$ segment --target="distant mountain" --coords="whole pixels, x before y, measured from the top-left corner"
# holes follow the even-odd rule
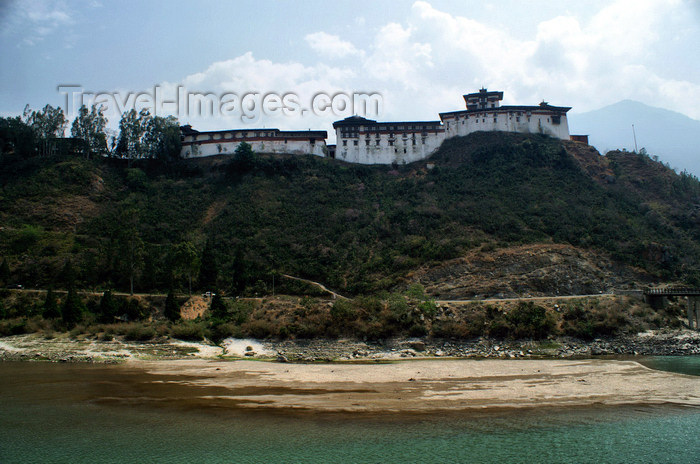
[[[700,177],[700,121],[688,117],[679,113],[646,105],[637,101],[624,100],[612,105],[591,112],[569,115],[569,122],[571,134],[588,134],[590,143],[603,153],[615,149],[634,150],[633,123],[635,127],[638,149],[645,148],[650,155],[658,155],[659,159],[679,171],[686,170]]]

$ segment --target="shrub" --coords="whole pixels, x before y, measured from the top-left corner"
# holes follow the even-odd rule
[[[147,341],[155,338],[156,332],[153,327],[149,325],[139,324],[132,324],[126,332],[124,336],[126,340],[135,341]]]
[[[185,321],[172,325],[170,332],[171,337],[182,340],[193,341],[201,341],[206,337],[206,333],[202,323],[190,322],[183,322]]]
[[[356,319],[357,313],[351,301],[343,299],[337,299],[333,304],[330,311],[331,318],[335,321],[348,321]]]
[[[0,336],[20,335],[21,334],[27,333],[27,322],[26,318],[16,318],[12,319],[0,321]]]
[[[252,301],[237,300],[232,302],[230,306],[229,315],[229,321],[235,324],[240,325],[248,321],[253,311],[255,303]]]
[[[539,339],[544,338],[551,334],[555,326],[555,320],[552,314],[547,312],[544,307],[537,305],[532,302],[521,302],[513,309],[506,314],[506,319],[513,329],[513,336],[516,338],[532,338]]]

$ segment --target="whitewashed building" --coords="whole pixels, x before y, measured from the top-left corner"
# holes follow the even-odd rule
[[[325,140],[327,136],[327,131],[281,131],[277,129],[235,129],[229,130],[200,132],[193,129],[189,126],[181,126],[181,138],[182,142],[181,157],[186,158],[202,157],[228,154],[232,155],[241,142],[246,142],[252,146],[253,151],[260,153],[291,154],[310,154],[318,156],[326,156],[327,152]]]
[[[332,123],[336,136],[336,145],[326,146],[327,131],[281,131],[277,129],[237,129],[221,131],[199,132],[188,126],[181,126],[183,158],[202,157],[234,153],[237,146],[243,141],[248,142],[256,153],[308,154],[331,157],[351,163],[366,164],[407,164],[427,158],[438,149],[445,139],[481,131],[497,131],[547,135],[564,140],[570,140],[567,113],[571,108],[553,106],[543,102],[536,106],[500,106],[504,92],[482,89],[478,92],[464,95],[466,110],[440,113],[440,121],[379,122],[358,116],[352,116]],[[587,143],[586,136],[575,136],[577,140]]]
[[[363,164],[405,164],[424,159],[437,150],[444,139],[445,133],[443,126],[440,121],[379,122],[357,116],[353,116],[333,123],[336,134],[335,158],[348,162]]]
[[[537,134],[543,134],[564,140],[570,140],[568,124],[566,113],[572,108],[552,106],[544,101],[537,106],[500,106],[500,102],[503,98],[503,92],[481,89],[480,92],[464,95],[467,110],[440,113],[440,117],[445,127],[445,138],[457,136],[462,136],[479,131],[498,131]]]

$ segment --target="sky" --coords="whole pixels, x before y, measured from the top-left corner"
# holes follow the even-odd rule
[[[104,104],[112,128],[118,125],[120,110],[145,108],[158,115],[172,114],[200,131],[244,127],[275,127],[283,130],[332,129],[332,121],[357,114],[384,121],[438,119],[438,112],[464,109],[462,95],[483,88],[504,91],[504,104],[534,105],[544,100],[554,105],[573,107],[571,114],[585,112],[628,99],[700,118],[700,0],[627,0],[491,1],[398,0],[308,1],[194,1],[0,0],[0,116],[20,115],[27,104],[36,110],[48,103],[68,111],[71,119],[80,102]],[[183,104],[206,93],[215,111],[201,111],[201,106]],[[356,94],[372,95],[377,104],[368,111],[354,99]]]

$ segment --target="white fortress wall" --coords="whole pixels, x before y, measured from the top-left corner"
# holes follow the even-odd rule
[[[445,113],[441,114],[446,132],[446,137],[464,136],[477,131],[498,131],[537,134],[543,134],[564,140],[570,139],[566,114],[562,114],[546,111],[504,111],[502,106],[498,111],[464,112]]]
[[[368,135],[356,138],[338,139],[340,143],[336,149],[336,158],[347,162],[363,164],[405,164],[424,159],[428,157],[437,150],[444,139],[444,132],[433,133],[423,136],[421,134],[411,133],[405,136],[391,137],[387,134]]]
[[[226,154],[233,154],[241,142],[246,142],[251,145],[253,151],[260,153],[291,154],[312,154],[318,156],[325,156],[325,139],[327,135],[324,131],[313,131],[308,134],[299,135],[298,133],[290,134],[274,130],[263,132],[229,131],[197,133],[184,136],[182,143],[181,156],[185,158],[212,156]]]

